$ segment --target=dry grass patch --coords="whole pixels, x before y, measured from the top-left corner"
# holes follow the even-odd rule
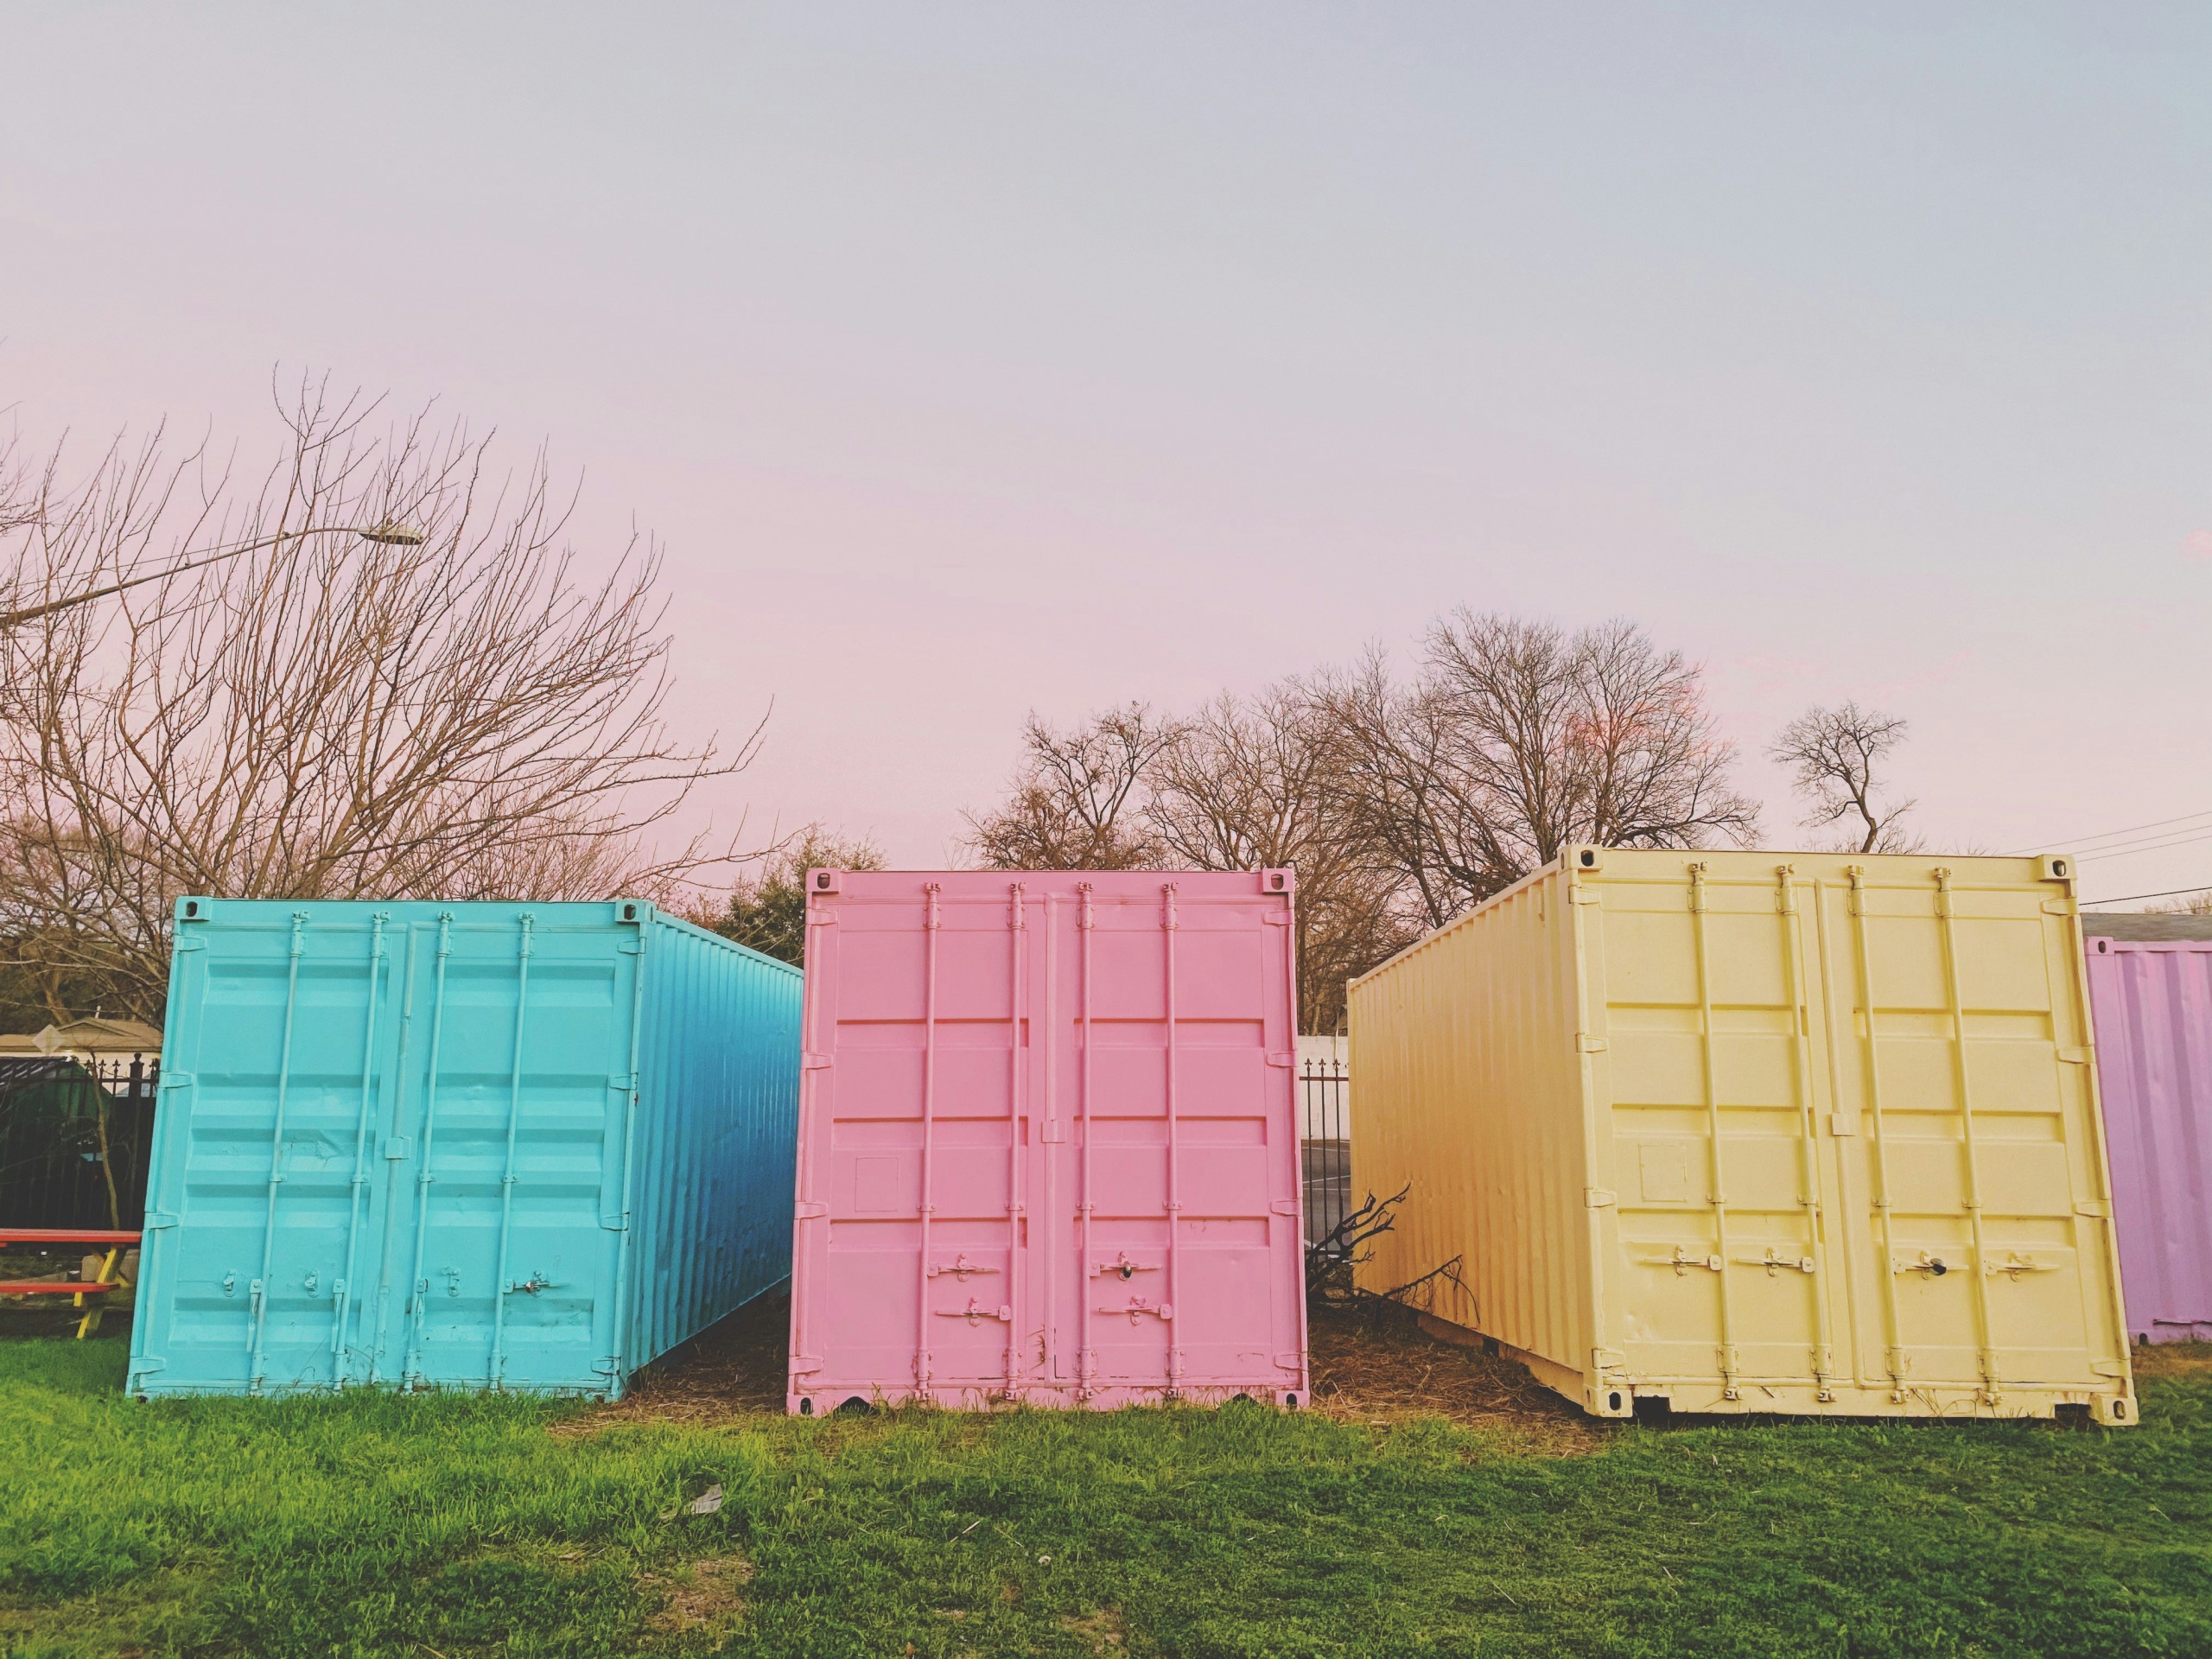
[[[1060,1619],[1061,1628],[1071,1635],[1088,1642],[1093,1653],[1102,1655],[1121,1652],[1125,1649],[1127,1630],[1123,1616],[1118,1608],[1107,1607],[1082,1617],[1065,1616]]]
[[[661,1597],[663,1603],[650,1622],[656,1630],[670,1633],[683,1633],[735,1624],[745,1608],[744,1587],[753,1579],[754,1567],[741,1553],[701,1558],[674,1573],[642,1575],[639,1581],[640,1589]]]
[[[2183,1379],[2201,1381],[2212,1377],[2212,1342],[2179,1342],[2137,1345],[2133,1351],[2132,1362],[2134,1375],[2139,1378]]]

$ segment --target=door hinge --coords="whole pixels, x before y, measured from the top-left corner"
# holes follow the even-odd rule
[[[1591,1369],[1599,1373],[1625,1370],[1626,1357],[1624,1351],[1595,1347],[1591,1353]]]
[[[2128,1374],[2128,1368],[2126,1362],[2100,1359],[2092,1361],[2089,1368],[2094,1375],[2108,1377],[2126,1377]]]
[[[813,1200],[799,1200],[795,1203],[794,1216],[796,1221],[826,1217],[830,1212],[830,1207],[825,1201]]]
[[[1303,1370],[1306,1366],[1306,1355],[1297,1352],[1278,1353],[1274,1357],[1274,1363],[1278,1368],[1293,1370]]]
[[[142,1230],[153,1230],[173,1227],[178,1224],[178,1217],[173,1213],[148,1211],[144,1215],[142,1224]]]
[[[1267,1056],[1267,1064],[1272,1067],[1289,1068],[1296,1063],[1294,1054],[1287,1052],[1269,1052]]]
[[[2067,899],[2046,899],[2041,902],[2040,908],[2044,914],[2055,917],[2064,918],[2072,916],[2075,912],[2074,907]]]
[[[146,1356],[132,1361],[130,1365],[132,1375],[152,1372],[166,1369],[167,1362],[165,1357]]]
[[[1576,886],[1569,888],[1568,901],[1573,905],[1598,906],[1602,902],[1599,891],[1593,887]]]
[[[1297,1217],[1300,1209],[1300,1201],[1295,1198],[1274,1200],[1270,1205],[1271,1212],[1277,1215]]]
[[[163,1070],[159,1079],[160,1085],[164,1090],[188,1089],[194,1086],[195,1079],[193,1074],[186,1071],[174,1071]]]
[[[1592,1209],[1606,1207],[1616,1204],[1618,1196],[1614,1191],[1594,1186],[1587,1186],[1585,1190],[1586,1205]]]
[[[638,955],[642,954],[644,948],[644,938],[642,933],[632,933],[625,937],[618,942],[618,951],[622,954]]]
[[[2111,1219],[2112,1211],[2109,1202],[2092,1199],[2079,1201],[2074,1205],[2073,1211],[2075,1215],[2091,1218]]]
[[[824,1360],[819,1356],[798,1355],[791,1357],[788,1368],[790,1375],[803,1376],[817,1373],[823,1369]]]
[[[2056,1057],[2061,1063],[2074,1065],[2088,1065],[2093,1062],[2094,1052],[2089,1046],[2066,1046],[2057,1049]]]
[[[803,1069],[807,1070],[826,1069],[832,1065],[832,1056],[810,1052],[804,1055],[803,1061]]]
[[[1607,1039],[1585,1033],[1577,1034],[1577,1047],[1579,1052],[1585,1054],[1594,1054],[1606,1052],[1608,1047]]]

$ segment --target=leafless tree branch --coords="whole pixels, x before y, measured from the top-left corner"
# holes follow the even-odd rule
[[[58,970],[93,973],[116,988],[111,1005],[158,1019],[171,901],[182,893],[294,898],[668,896],[703,867],[735,855],[696,836],[671,852],[648,847],[697,785],[742,768],[758,747],[758,726],[730,751],[679,742],[664,722],[668,649],[657,550],[635,541],[609,575],[587,582],[563,538],[570,501],[556,498],[543,454],[518,476],[491,475],[486,441],[419,414],[382,437],[365,430],[375,404],[308,383],[287,406],[288,452],[250,494],[199,449],[170,462],[158,441],[110,451],[85,487],[64,492],[49,469],[17,569],[19,591],[145,565],[154,549],[273,539],[267,550],[35,620],[1,639],[8,702],[0,719],[0,776],[12,803],[0,830],[0,927]],[[324,528],[400,522],[423,531],[419,546],[372,545]]]
[[[1909,724],[1904,719],[1860,709],[1853,700],[1834,708],[1812,708],[1784,728],[1768,751],[1771,759],[1793,768],[1793,788],[1808,801],[1808,811],[1802,822],[1808,828],[1820,829],[1856,819],[1842,842],[1843,849],[1867,854],[1916,851],[1920,842],[1900,823],[1916,803],[1888,799],[1879,774],[1885,762],[1906,737]]]

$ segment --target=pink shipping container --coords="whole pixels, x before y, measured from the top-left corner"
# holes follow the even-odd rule
[[[2136,1340],[2163,1341],[2212,1338],[2212,940],[2129,940],[2093,936],[2085,941],[2100,1081],[2109,1148],[2127,1329]]]
[[[1307,1391],[1289,872],[925,873],[810,872],[788,1408],[805,1415],[854,1401],[976,1408],[1008,1402],[1101,1408],[1169,1399],[1207,1403],[1240,1395],[1297,1407]]]

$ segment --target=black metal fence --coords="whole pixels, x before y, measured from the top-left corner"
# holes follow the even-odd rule
[[[159,1065],[141,1060],[88,1065],[64,1056],[0,1055],[0,1223],[10,1226],[82,1230],[135,1229],[142,1225]]]
[[[1340,1062],[1307,1060],[1300,1066],[1300,1100],[1305,1241],[1309,1248],[1330,1238],[1340,1227],[1351,1205],[1348,1127],[1349,1073]]]

